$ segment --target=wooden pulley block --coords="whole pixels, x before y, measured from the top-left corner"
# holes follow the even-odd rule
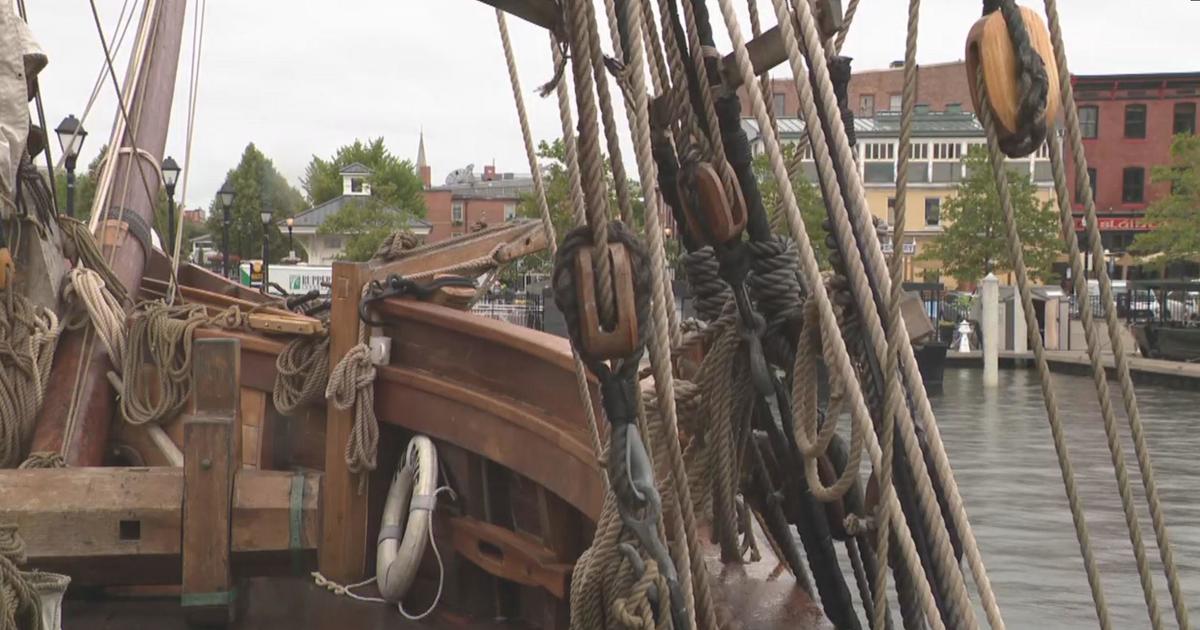
[[[7,290],[15,276],[15,265],[9,248],[5,247],[0,247],[0,290]]]
[[[638,346],[639,335],[635,301],[634,277],[629,254],[622,243],[609,243],[608,248],[612,269],[616,316],[616,321],[611,329],[604,328],[601,322],[599,304],[596,288],[591,246],[580,247],[575,259],[575,276],[576,292],[580,316],[582,351],[597,360],[626,358],[632,354]]]
[[[1020,130],[1019,103],[1021,96],[1017,56],[1004,19],[999,10],[976,21],[968,36],[966,48],[966,71],[975,111],[980,112],[984,106],[977,88],[978,73],[982,73],[988,94],[988,105],[993,113],[1001,139],[1014,136]],[[1039,14],[1023,5],[1020,9],[1032,46],[1044,62],[1048,81],[1048,91],[1044,122],[1048,123],[1054,120],[1060,103],[1059,76],[1047,27]]]
[[[690,232],[701,242],[714,246],[727,243],[740,237],[747,223],[746,204],[740,188],[735,186],[734,203],[730,203],[720,176],[712,165],[704,162],[685,166],[676,184]],[[688,202],[694,198],[698,207],[692,207]],[[694,182],[691,187],[686,182]]]

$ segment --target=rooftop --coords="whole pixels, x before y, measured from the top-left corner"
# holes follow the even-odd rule
[[[913,138],[966,137],[984,136],[984,131],[976,117],[971,112],[955,111],[933,112],[926,111],[914,114]],[[900,112],[878,112],[873,118],[855,118],[854,125],[856,135],[862,138],[899,137]],[[805,133],[805,121],[796,117],[780,117],[775,120],[781,138],[795,138]],[[757,120],[751,118],[743,118],[741,122],[744,130],[752,141],[759,137]]]
[[[342,195],[294,215],[293,228],[317,228],[326,220],[335,214],[349,202],[357,202],[365,197],[360,195]],[[430,223],[424,219],[413,217],[408,220],[412,227],[432,227]],[[387,209],[396,212],[401,212],[401,210],[394,208]]]
[[[482,180],[442,185],[430,188],[432,192],[446,191],[451,192],[453,198],[474,199],[519,199],[522,195],[530,193],[533,189],[533,179],[531,175],[515,175],[507,172],[498,179],[488,181]]]
[[[361,163],[355,162],[346,166],[339,171],[339,174],[346,175],[355,175],[359,174],[364,175],[368,175],[371,173],[370,169]]]

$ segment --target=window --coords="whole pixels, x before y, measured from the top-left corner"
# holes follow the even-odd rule
[[[1093,200],[1096,198],[1097,182],[1097,170],[1094,168],[1088,168],[1087,171],[1088,179]],[[1083,182],[1077,182],[1077,185],[1075,203],[1080,204],[1085,204]]]
[[[1098,106],[1079,106],[1078,113],[1082,137],[1086,139],[1093,139],[1098,137]]]
[[[1126,106],[1125,115],[1125,127],[1124,138],[1146,138],[1146,106],[1142,104]]]
[[[864,143],[864,160],[895,160],[895,145],[890,143]]]
[[[934,151],[933,159],[937,160],[959,160],[962,156],[962,145],[958,143],[936,143],[933,145]]]
[[[915,143],[910,146],[910,159],[917,160],[927,160],[929,153],[929,145],[924,143]]]
[[[875,114],[875,109],[874,94],[865,94],[860,96],[860,108],[859,115],[863,117],[873,117]]]
[[[351,192],[355,193],[359,193],[363,192],[363,179],[358,177],[353,177],[350,181]]]
[[[864,143],[861,148],[864,161],[864,180],[869,183],[890,183],[895,181],[895,155],[896,145],[891,143]]]
[[[504,221],[510,221],[516,217],[516,204],[509,203],[511,204],[505,204],[504,209]]]
[[[936,197],[930,197],[925,199],[925,222],[926,226],[938,226],[940,223],[940,198]]]
[[[1130,167],[1123,170],[1123,184],[1122,201],[1125,203],[1140,203],[1144,201],[1144,178],[1145,172],[1142,167]]]
[[[898,112],[902,110],[902,94],[891,94],[889,97],[889,111]]]
[[[774,115],[778,117],[782,117],[786,115],[786,94],[782,92],[776,92],[772,94],[772,98]]]
[[[455,225],[461,225],[464,220],[464,208],[462,202],[455,202],[452,204],[451,215],[451,223]]]
[[[1177,103],[1174,108],[1173,134],[1195,134],[1196,128],[1196,103]]]

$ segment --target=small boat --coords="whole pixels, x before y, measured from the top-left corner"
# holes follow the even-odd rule
[[[1127,309],[1130,329],[1143,357],[1190,362],[1200,360],[1200,282],[1151,280],[1149,281],[1129,281],[1121,305]]]

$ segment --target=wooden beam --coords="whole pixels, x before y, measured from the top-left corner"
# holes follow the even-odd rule
[[[373,554],[374,542],[367,540],[368,520],[368,490],[359,488],[359,480],[350,473],[345,458],[345,450],[354,422],[354,410],[339,410],[332,402],[327,404],[326,419],[324,506],[319,551],[319,567],[323,574],[332,580],[343,583],[359,581],[367,570],[369,556]],[[335,366],[358,341],[360,323],[358,309],[362,288],[370,274],[365,264],[336,262],[332,271],[332,297],[330,337],[330,367]]]
[[[480,0],[485,3],[550,31],[561,37],[564,32],[560,12],[554,1],[550,0]]]
[[[195,342],[193,352],[193,370],[195,413],[184,419],[184,472],[182,540],[182,579],[181,602],[191,623],[224,624],[232,621],[234,598],[230,552],[233,477],[237,464],[234,433],[240,402],[240,346],[235,339],[210,339]]]
[[[763,74],[788,60],[788,56],[777,24],[745,44],[756,76]],[[819,0],[814,3],[816,16],[822,37],[827,39],[835,36],[843,25],[841,0]],[[721,67],[724,81],[727,86],[734,87],[741,85],[741,76],[736,64],[733,52],[722,57]]]
[[[539,221],[531,219],[512,222],[496,229],[490,229],[447,242],[432,244],[416,248],[402,259],[372,267],[369,279],[382,280],[393,274],[404,276],[445,272],[466,262],[492,256],[496,264],[502,264],[545,249],[548,245],[546,236]]]
[[[105,585],[130,584],[180,584],[184,471],[180,468],[148,468],[108,467],[31,470],[0,470],[0,501],[5,519],[19,525],[31,566],[71,574],[74,584]],[[314,562],[319,520],[321,473],[305,473],[294,513],[294,473],[283,471],[239,471],[233,485],[231,542],[233,571],[238,577],[276,574],[291,567],[293,554],[299,553],[308,567]],[[292,520],[298,522],[298,553],[291,543]]]

